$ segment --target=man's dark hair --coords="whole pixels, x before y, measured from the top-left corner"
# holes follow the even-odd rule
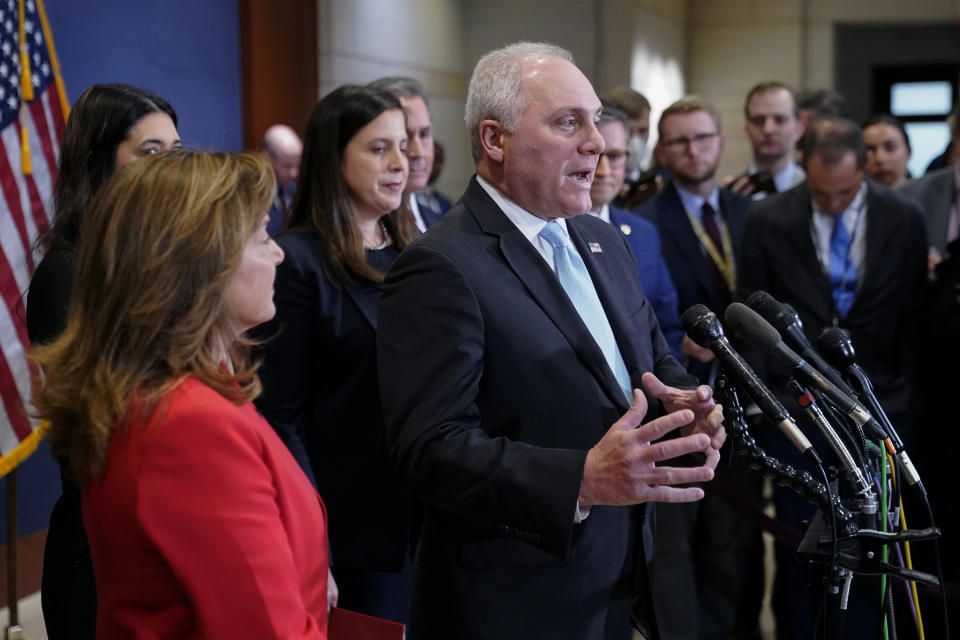
[[[598,127],[613,123],[620,123],[625,129],[629,137],[630,132],[630,123],[627,114],[616,105],[616,103],[606,99],[601,99],[602,111],[599,120]]]
[[[417,97],[421,98],[425,104],[429,106],[429,96],[421,83],[412,78],[403,76],[392,76],[378,79],[371,82],[367,85],[372,89],[389,92],[399,99],[405,99]]]
[[[863,169],[866,164],[866,152],[862,132],[855,123],[847,119],[835,117],[825,117],[812,122],[801,140],[802,164],[805,170],[813,154],[819,156],[824,166],[829,167],[836,166],[849,153],[854,153],[858,169]]]
[[[764,94],[779,90],[783,90],[789,93],[793,106],[794,117],[798,113],[797,97],[792,87],[782,82],[775,80],[770,80],[761,82],[753,86],[747,93],[744,104],[744,111],[745,117],[749,120],[750,116],[749,109],[749,105],[752,98],[757,95]]]
[[[647,98],[642,94],[628,87],[622,86],[613,89],[608,94],[604,96],[605,100],[612,104],[625,113],[629,119],[648,116],[651,110],[651,105]]]
[[[843,118],[848,118],[845,97],[836,91],[825,89],[818,90],[805,90],[796,95],[797,108],[801,110],[807,110],[811,112],[811,121],[828,116]]]

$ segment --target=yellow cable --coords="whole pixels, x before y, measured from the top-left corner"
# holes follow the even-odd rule
[[[908,581],[917,616],[917,627],[919,640],[925,640],[925,636],[920,606],[917,588],[915,581]],[[904,531],[908,528],[901,495],[899,501],[900,525],[900,529]],[[908,569],[913,569],[909,540],[904,542],[905,556],[905,562]],[[891,481],[896,485],[895,470],[895,466],[892,456],[888,453],[886,455],[891,472]]]

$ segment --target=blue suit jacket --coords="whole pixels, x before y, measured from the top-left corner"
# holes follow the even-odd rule
[[[448,199],[437,191],[430,188],[426,188],[415,193],[415,195],[422,219],[426,228],[430,228],[434,224],[451,208],[451,204]]]
[[[644,293],[652,305],[661,330],[674,356],[682,362],[681,344],[684,334],[678,311],[678,295],[673,283],[666,263],[661,254],[661,239],[654,225],[636,214],[611,206],[609,209],[611,222],[621,233],[629,246],[637,263],[637,271]]]

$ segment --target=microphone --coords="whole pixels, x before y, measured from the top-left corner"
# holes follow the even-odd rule
[[[803,330],[803,326],[798,314],[789,304],[780,302],[767,292],[759,290],[752,293],[746,300],[746,305],[759,314],[776,329],[787,343],[818,370],[831,382],[848,396],[854,395],[852,390],[814,348],[807,339]]]
[[[698,345],[711,350],[716,356],[728,377],[745,391],[757,405],[768,419],[772,421],[787,437],[802,454],[809,450],[815,456],[810,443],[785,408],[762,382],[751,368],[732,347],[726,338],[720,323],[715,314],[702,304],[690,306],[682,315],[682,323],[689,337]]]
[[[820,391],[844,413],[860,426],[870,433],[871,437],[882,440],[887,437],[868,411],[849,395],[842,391],[785,344],[777,330],[773,327],[757,313],[743,304],[735,302],[728,306],[725,315],[726,322],[742,338],[752,343],[763,352],[776,357],[789,368],[795,376],[807,385]]]
[[[874,394],[872,384],[864,371],[855,363],[855,351],[851,340],[845,331],[836,327],[829,327],[824,329],[818,337],[817,344],[832,364],[855,380],[865,400],[883,424],[895,449],[909,484],[914,485],[920,481],[919,475],[911,460],[905,450],[904,445],[897,432]]]

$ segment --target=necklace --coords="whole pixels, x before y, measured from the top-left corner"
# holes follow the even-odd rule
[[[383,241],[377,246],[364,246],[365,249],[374,251],[378,251],[383,249],[390,245],[392,241],[392,239],[381,217],[378,221],[379,228],[383,237]]]

